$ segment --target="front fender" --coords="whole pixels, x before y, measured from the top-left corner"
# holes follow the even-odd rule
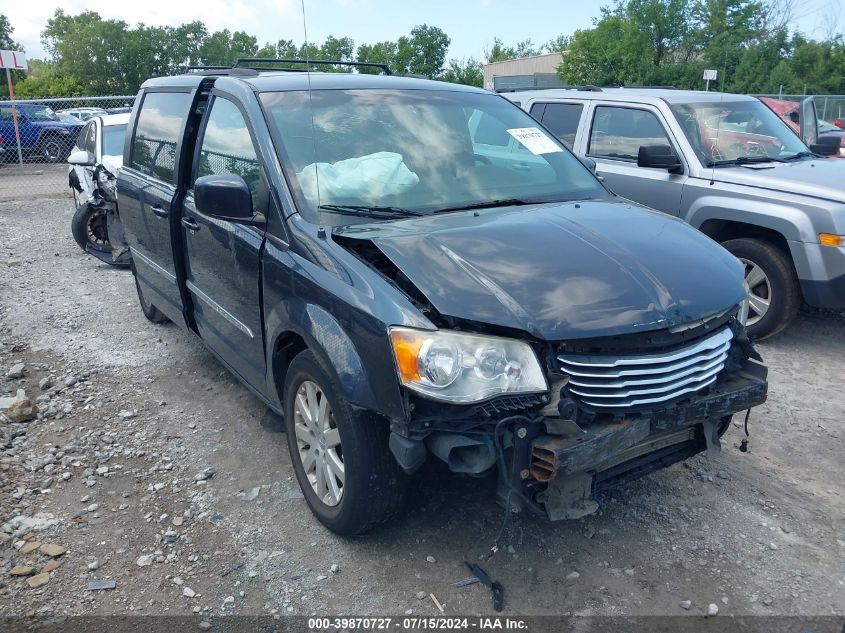
[[[717,220],[739,222],[774,230],[790,241],[813,241],[815,234],[809,217],[801,210],[791,205],[773,200],[766,200],[716,195],[706,195],[693,200],[685,215],[686,222],[699,229],[709,220]]]
[[[267,330],[268,386],[277,399],[278,407],[282,408],[282,376],[278,375],[279,369],[272,361],[279,341],[287,334],[294,333],[303,339],[310,350],[320,358],[324,367],[334,374],[345,398],[351,405],[372,410],[393,418],[404,418],[404,412],[393,365],[382,362],[385,355],[367,345],[371,362],[365,363],[352,340],[334,316],[320,306],[295,298],[267,313]],[[374,390],[373,385],[379,386],[378,391]]]

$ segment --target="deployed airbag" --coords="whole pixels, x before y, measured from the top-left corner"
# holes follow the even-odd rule
[[[304,195],[312,205],[327,204],[348,203],[352,200],[371,204],[383,197],[401,193],[415,186],[419,181],[419,177],[404,164],[402,155],[392,152],[379,152],[371,154],[343,160],[333,163],[312,163],[301,170],[297,176]]]

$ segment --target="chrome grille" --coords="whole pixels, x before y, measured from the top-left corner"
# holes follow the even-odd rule
[[[565,354],[558,356],[562,371],[570,377],[568,384],[570,392],[580,398],[584,404],[600,408],[631,407],[667,401],[688,393],[696,392],[713,383],[724,366],[728,356],[733,335],[729,328],[724,328],[709,337],[668,352],[650,355],[628,355],[622,356],[575,354]]]

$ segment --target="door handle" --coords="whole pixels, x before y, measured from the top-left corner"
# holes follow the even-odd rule
[[[156,216],[162,218],[167,218],[169,214],[168,210],[165,209],[159,205],[156,204],[151,207],[151,209]]]
[[[181,222],[182,226],[189,230],[190,232],[195,233],[200,229],[200,225],[192,218],[188,217],[182,217]]]

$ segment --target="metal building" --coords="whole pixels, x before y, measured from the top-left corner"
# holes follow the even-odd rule
[[[484,87],[488,89],[508,90],[527,89],[539,87],[556,87],[562,85],[556,73],[562,61],[562,53],[552,53],[486,64],[483,68]]]

